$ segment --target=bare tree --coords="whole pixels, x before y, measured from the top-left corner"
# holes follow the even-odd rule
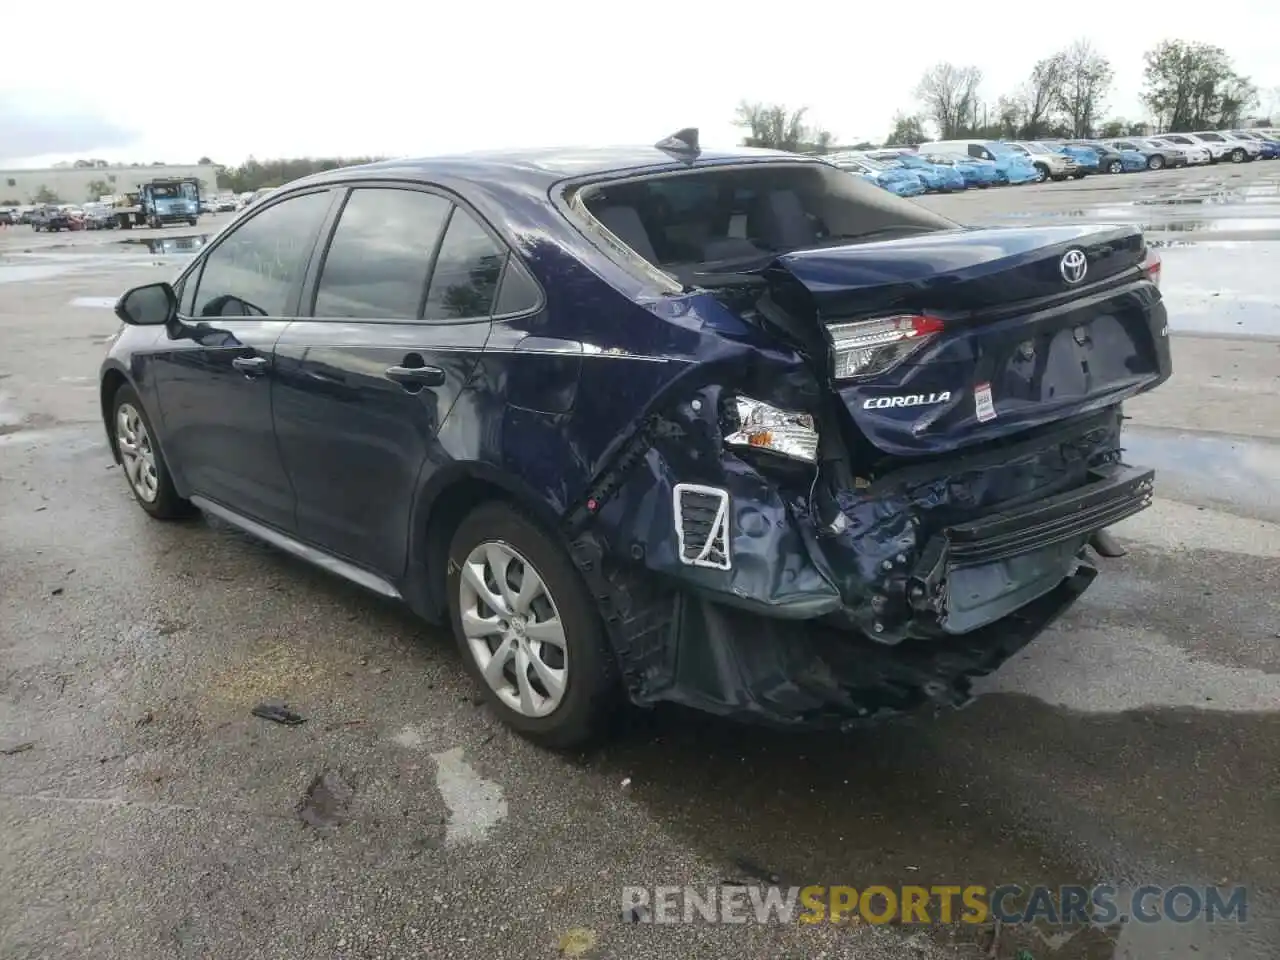
[[[1061,90],[1065,69],[1065,56],[1060,52],[1037,62],[1019,94],[1024,106],[1024,115],[1021,134],[1028,139],[1035,139],[1045,135],[1061,102]]]
[[[977,67],[958,67],[945,61],[932,67],[921,77],[915,92],[929,118],[933,120],[942,139],[950,139],[961,134],[967,125],[972,123],[978,107],[978,89],[983,75]]]
[[[808,109],[804,107],[791,111],[781,104],[752,103],[744,101],[737,106],[735,124],[747,130],[748,134],[744,139],[744,145],[794,151],[809,147],[825,150],[835,138],[831,133],[820,128],[807,126],[804,121]]]
[[[1102,111],[1113,80],[1114,72],[1108,60],[1093,48],[1087,39],[1076,40],[1062,55],[1062,74],[1059,97],[1061,106],[1068,118],[1074,137],[1089,137],[1095,123]]]

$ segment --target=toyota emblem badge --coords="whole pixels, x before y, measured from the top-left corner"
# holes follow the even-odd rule
[[[1076,284],[1081,282],[1087,274],[1087,258],[1083,250],[1075,249],[1066,253],[1060,263],[1060,272],[1064,280],[1069,284]]]

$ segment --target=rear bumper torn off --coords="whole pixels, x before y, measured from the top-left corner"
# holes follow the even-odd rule
[[[724,449],[717,427],[718,388],[705,388],[696,403],[681,404],[589,524],[574,535],[574,552],[599,604],[633,700],[641,704],[664,700],[786,724],[839,724],[936,700],[964,702],[970,677],[987,673],[1040,632],[1086,588],[1095,570],[1080,557],[1093,533],[1145,508],[1151,499],[1152,472],[1120,463],[1120,408],[1114,407],[1048,428],[1017,444],[892,471],[854,489],[827,491],[801,473],[790,478]]]

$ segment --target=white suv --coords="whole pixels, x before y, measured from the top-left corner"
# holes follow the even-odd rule
[[[1259,159],[1262,152],[1262,147],[1258,142],[1245,138],[1237,136],[1229,132],[1218,132],[1199,132],[1194,135],[1209,143],[1222,141],[1226,146],[1225,157],[1236,163],[1247,162]]]

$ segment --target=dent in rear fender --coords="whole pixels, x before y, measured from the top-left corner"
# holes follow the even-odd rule
[[[652,431],[648,450],[611,497],[600,502],[591,525],[617,558],[644,565],[649,571],[678,579],[684,587],[714,596],[718,602],[741,606],[776,617],[809,619],[841,608],[840,593],[815,544],[815,529],[805,520],[807,484],[799,481],[793,490],[768,477],[724,447],[719,421],[720,402],[727,392],[717,386],[707,386],[665,412],[661,428]],[[726,492],[728,500],[726,567],[692,565],[681,557],[674,495],[679,484],[692,484]]]

